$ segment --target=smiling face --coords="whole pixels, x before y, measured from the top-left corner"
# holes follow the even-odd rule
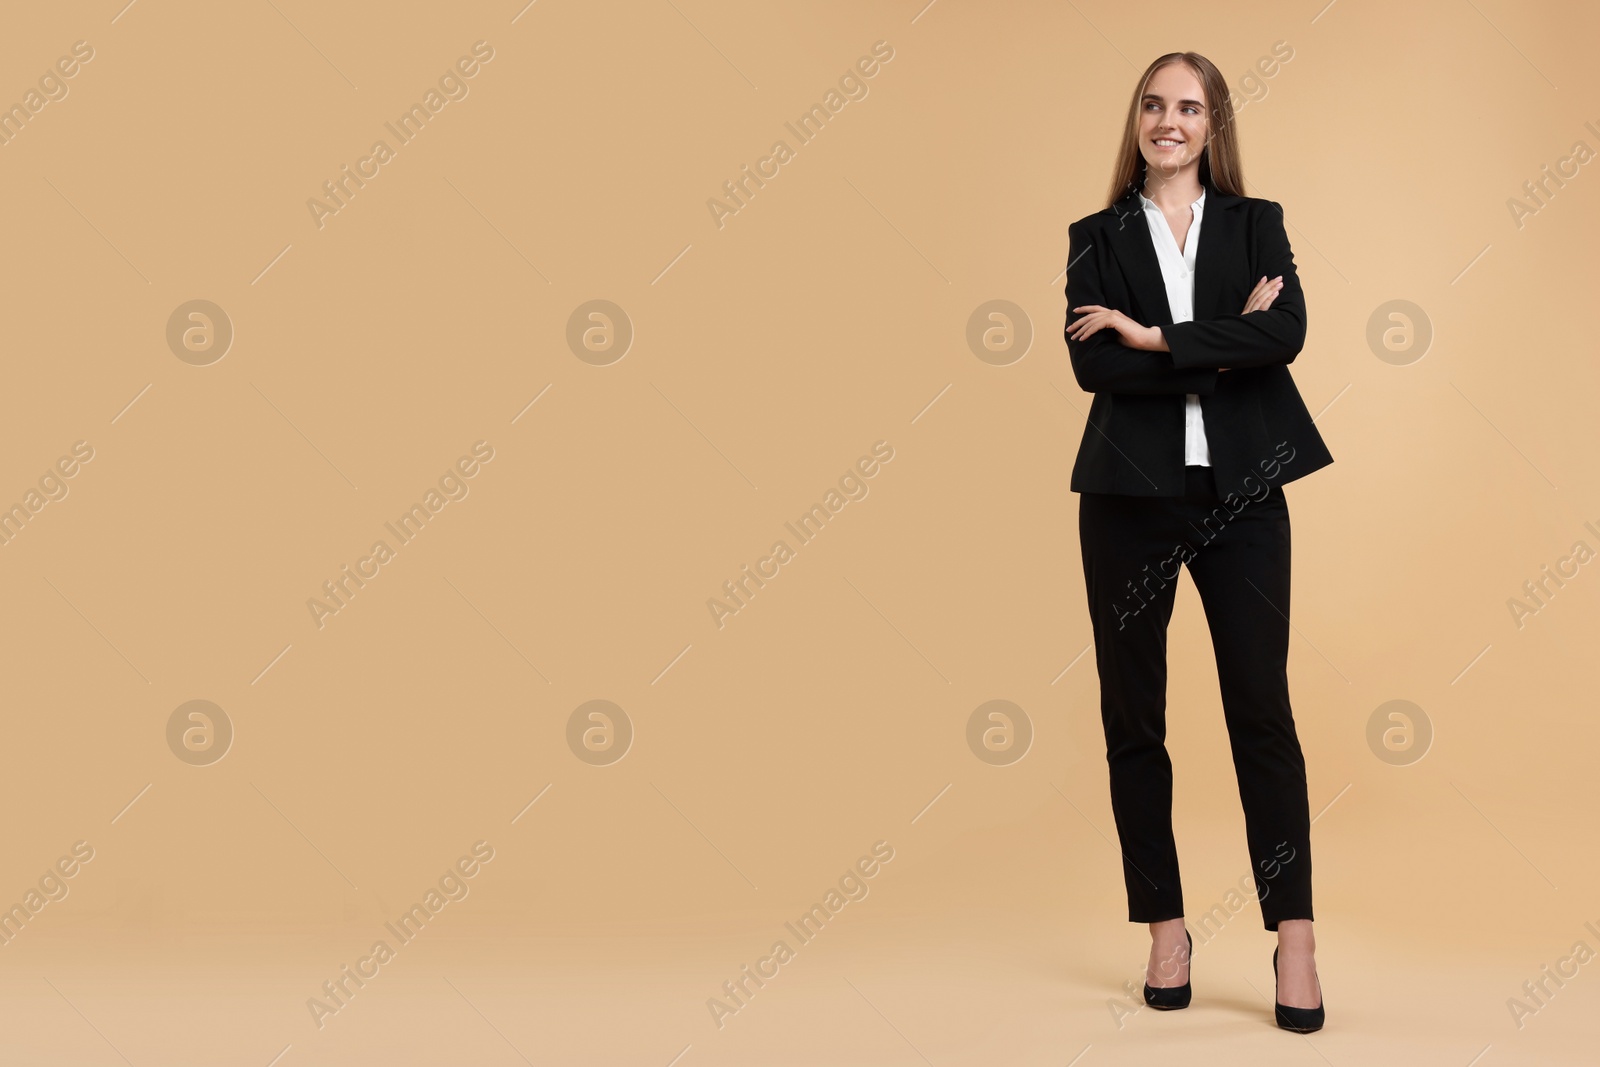
[[[1203,88],[1199,78],[1186,64],[1174,63],[1160,68],[1148,81],[1140,105],[1139,148],[1152,173],[1168,179],[1175,177],[1186,166],[1197,166],[1207,139],[1207,109]]]

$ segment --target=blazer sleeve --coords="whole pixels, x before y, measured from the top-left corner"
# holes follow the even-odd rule
[[[1110,306],[1104,295],[1101,273],[1106,248],[1096,248],[1080,222],[1069,225],[1069,262],[1066,287],[1067,308],[1064,335],[1075,377],[1083,391],[1132,394],[1213,394],[1219,372],[1213,367],[1176,368],[1170,353],[1135,349],[1123,344],[1117,331],[1105,327],[1081,342],[1066,334],[1078,317],[1071,309],[1088,305]]]
[[[1306,320],[1304,298],[1284,225],[1281,204],[1269,201],[1270,208],[1263,208],[1255,231],[1262,273],[1269,279],[1282,275],[1283,287],[1268,310],[1221,315],[1204,321],[1193,321],[1162,326],[1173,364],[1181,368],[1253,368],[1292,363],[1305,344]]]

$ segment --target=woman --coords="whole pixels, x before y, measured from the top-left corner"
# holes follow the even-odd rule
[[[1080,495],[1079,534],[1094,638],[1114,816],[1123,852],[1130,921],[1148,923],[1152,938],[1144,999],[1155,1008],[1182,1008],[1190,1002],[1189,951],[1171,812],[1173,772],[1165,746],[1166,636],[1179,574],[1186,565],[1201,597],[1213,643],[1256,888],[1265,926],[1279,936],[1274,958],[1277,1024],[1301,1033],[1320,1029],[1325,1017],[1315,968],[1306,772],[1287,693],[1291,529],[1283,485],[1333,462],[1287,370],[1305,343],[1304,301],[1278,203],[1244,196],[1239,149],[1227,84],[1210,60],[1188,52],[1163,55],[1141,77],[1130,106],[1108,206],[1070,225],[1066,341],[1077,382],[1094,397],[1070,484]]]

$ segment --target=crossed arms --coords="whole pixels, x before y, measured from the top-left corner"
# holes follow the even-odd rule
[[[1077,381],[1084,391],[1141,394],[1181,393],[1212,394],[1220,371],[1291,363],[1303,347],[1307,329],[1303,296],[1279,205],[1271,201],[1271,209],[1261,212],[1257,233],[1267,284],[1258,283],[1241,313],[1155,327],[1135,323],[1122,312],[1106,307],[1101,272],[1110,259],[1109,247],[1096,247],[1077,222],[1069,226],[1068,311],[1064,334]],[[1281,290],[1272,284],[1281,276]]]

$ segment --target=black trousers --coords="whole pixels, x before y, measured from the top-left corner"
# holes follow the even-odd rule
[[[1288,695],[1286,665],[1290,631],[1290,522],[1283,486],[1263,483],[1255,496],[1218,499],[1210,467],[1189,465],[1183,497],[1145,497],[1080,493],[1079,532],[1099,680],[1113,812],[1123,855],[1130,921],[1147,924],[1185,915],[1171,816],[1173,776],[1166,741],[1167,629],[1182,568],[1187,566],[1203,605],[1215,652],[1222,701],[1244,815],[1255,889],[1267,930],[1276,930],[1281,919],[1313,919],[1307,778]],[[1233,887],[1218,886],[1206,903],[1223,898]]]

